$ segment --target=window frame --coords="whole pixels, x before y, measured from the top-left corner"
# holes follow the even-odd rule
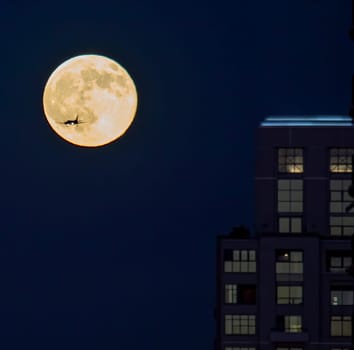
[[[304,293],[303,291],[304,289],[302,284],[277,284],[276,287],[276,300],[275,300],[277,305],[303,305],[304,303]],[[289,297],[279,297],[279,288],[288,288],[289,290]],[[291,289],[294,288],[301,288],[301,297],[291,297]],[[290,302],[281,303],[278,301],[281,299],[287,300]],[[294,302],[295,299],[300,300],[300,302]],[[294,300],[293,301],[293,302],[290,301]]]
[[[351,156],[354,155],[354,148],[348,147],[330,147],[328,150],[328,172],[331,174],[349,174],[352,172],[352,168],[353,166],[351,160]],[[338,161],[336,162],[332,161],[336,156],[339,160],[341,156],[348,158],[343,162]],[[334,171],[333,172],[332,167],[336,166],[339,167],[343,165],[342,169],[345,171]],[[336,155],[331,153],[335,153],[336,152],[340,152],[344,153],[342,155],[338,154]],[[349,152],[346,155],[345,152]]]
[[[278,147],[276,152],[277,156],[277,174],[303,174],[305,169],[304,164],[304,147]]]
[[[224,273],[257,273],[257,249],[224,249]],[[232,255],[230,255],[230,251],[232,251]]]
[[[334,315],[330,315],[330,321],[329,323],[330,329],[329,333],[330,337],[351,337],[352,335],[352,316],[350,315],[342,315],[332,314]],[[340,334],[333,334],[333,322],[337,321],[337,323],[339,318],[341,330]],[[350,331],[346,334],[343,334],[344,323],[346,320],[346,325]],[[350,319],[349,324],[349,328],[348,325],[348,318]],[[338,320],[334,320],[335,317]]]
[[[243,335],[252,336],[256,336],[257,334],[257,318],[255,314],[225,314],[224,317],[224,335],[226,336]],[[227,333],[227,328],[231,329],[231,333]],[[236,329],[239,328],[240,332],[235,332],[234,330]],[[243,332],[240,330],[245,330],[247,328],[248,332]],[[250,332],[250,328],[253,332]],[[229,325],[228,321],[230,321]],[[254,323],[254,325],[252,324],[250,323]]]

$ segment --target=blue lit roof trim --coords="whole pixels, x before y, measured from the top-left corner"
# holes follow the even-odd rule
[[[348,116],[344,116],[321,115],[317,116],[270,116],[266,118],[264,122],[261,123],[261,126],[352,126],[352,119]]]

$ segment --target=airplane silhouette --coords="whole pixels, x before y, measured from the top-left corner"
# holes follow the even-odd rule
[[[83,123],[86,123],[84,122],[79,120],[79,116],[77,115],[76,114],[76,119],[70,120],[64,121],[66,122],[61,122],[61,124],[63,124],[67,126],[71,126],[76,125]]]

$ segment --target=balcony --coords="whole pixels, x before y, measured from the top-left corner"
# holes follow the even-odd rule
[[[270,334],[270,341],[273,342],[308,342],[309,340],[309,334],[307,330],[303,328],[300,332],[286,332],[283,330],[272,328]]]
[[[303,274],[301,273],[276,273],[276,280],[278,281],[295,282],[299,282],[303,281]]]

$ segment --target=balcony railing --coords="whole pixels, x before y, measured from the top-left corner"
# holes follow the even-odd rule
[[[276,276],[276,280],[279,281],[291,281],[295,282],[299,281],[303,281],[303,274],[301,273],[277,273]]]
[[[309,341],[309,334],[307,329],[305,328],[291,332],[292,331],[287,331],[276,328],[272,328],[270,334],[270,341],[273,342],[305,342]]]

